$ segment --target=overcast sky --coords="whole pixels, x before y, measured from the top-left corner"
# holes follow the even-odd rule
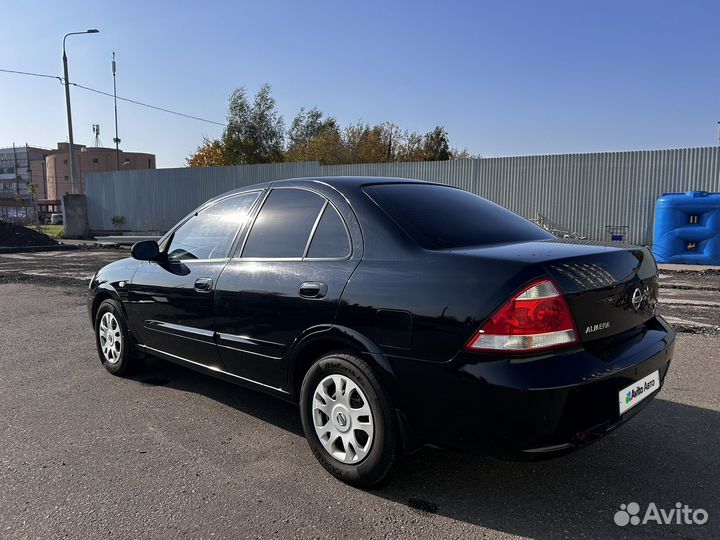
[[[67,38],[71,81],[112,93],[111,52],[116,51],[118,95],[223,123],[229,95],[239,85],[253,93],[267,81],[288,124],[301,106],[316,106],[341,121],[394,122],[404,128],[423,132],[444,124],[454,145],[487,156],[672,148],[717,145],[717,122],[720,118],[720,2],[714,1],[535,1],[335,1],[179,2],[94,2],[4,2],[1,15],[0,68],[62,75],[61,44],[63,34],[97,26],[101,33]],[[16,143],[51,147],[67,138],[64,94],[59,81],[0,73],[0,147]],[[223,127],[119,102],[119,125],[122,149],[155,153],[159,167],[181,166],[204,136],[219,137]],[[91,124],[101,124],[101,143],[113,146],[113,99],[72,88],[75,142],[90,145],[93,140]]]

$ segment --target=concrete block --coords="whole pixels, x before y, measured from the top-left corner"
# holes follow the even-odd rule
[[[65,238],[83,238],[88,236],[88,225],[86,196],[83,194],[65,194],[63,197],[63,209],[64,231]]]

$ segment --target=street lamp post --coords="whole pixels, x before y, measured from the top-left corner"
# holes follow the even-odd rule
[[[68,126],[69,142],[70,177],[71,177],[72,193],[74,194],[78,192],[78,182],[76,166],[74,156],[74,145],[71,108],[69,84],[68,65],[65,44],[67,37],[73,35],[90,34],[100,32],[96,29],[89,29],[82,32],[72,32],[65,35],[63,39],[63,62],[66,106]]]

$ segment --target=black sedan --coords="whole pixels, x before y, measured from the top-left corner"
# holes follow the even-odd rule
[[[657,267],[647,248],[560,240],[534,224],[497,205],[460,189],[419,181],[384,178],[323,178],[278,181],[251,186],[219,196],[192,212],[158,242],[136,243],[130,258],[105,266],[91,280],[88,303],[100,358],[108,372],[124,376],[142,367],[145,355],[153,355],[299,404],[303,427],[312,452],[330,473],[353,485],[368,486],[382,481],[402,453],[429,444],[522,459],[559,456],[611,431],[642,409],[662,386],[672,355],[675,333],[656,312]]]

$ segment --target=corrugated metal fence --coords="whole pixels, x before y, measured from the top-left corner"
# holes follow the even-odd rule
[[[212,197],[237,188],[261,182],[294,177],[317,176],[319,163],[290,163],[225,167],[140,170],[90,174],[86,176],[86,189],[89,227],[91,231],[110,231],[115,230],[112,220],[113,216],[123,216],[124,222],[119,228],[123,230],[165,232],[193,209]]]
[[[661,193],[699,190],[720,192],[720,147],[671,150],[495,158],[437,162],[366,164],[323,166],[316,162],[258,165],[196,169],[183,168],[88,174],[87,179],[88,216],[90,229],[94,231],[113,231],[112,216],[124,215],[122,229],[137,231],[165,231],[191,210],[209,198],[235,188],[269,180],[298,177],[347,175],[360,176],[388,176],[420,179],[453,185],[483,196],[528,218],[535,218],[537,211],[568,229],[594,239],[607,239],[606,225],[628,225],[628,240],[635,243],[651,243],[655,201]]]

